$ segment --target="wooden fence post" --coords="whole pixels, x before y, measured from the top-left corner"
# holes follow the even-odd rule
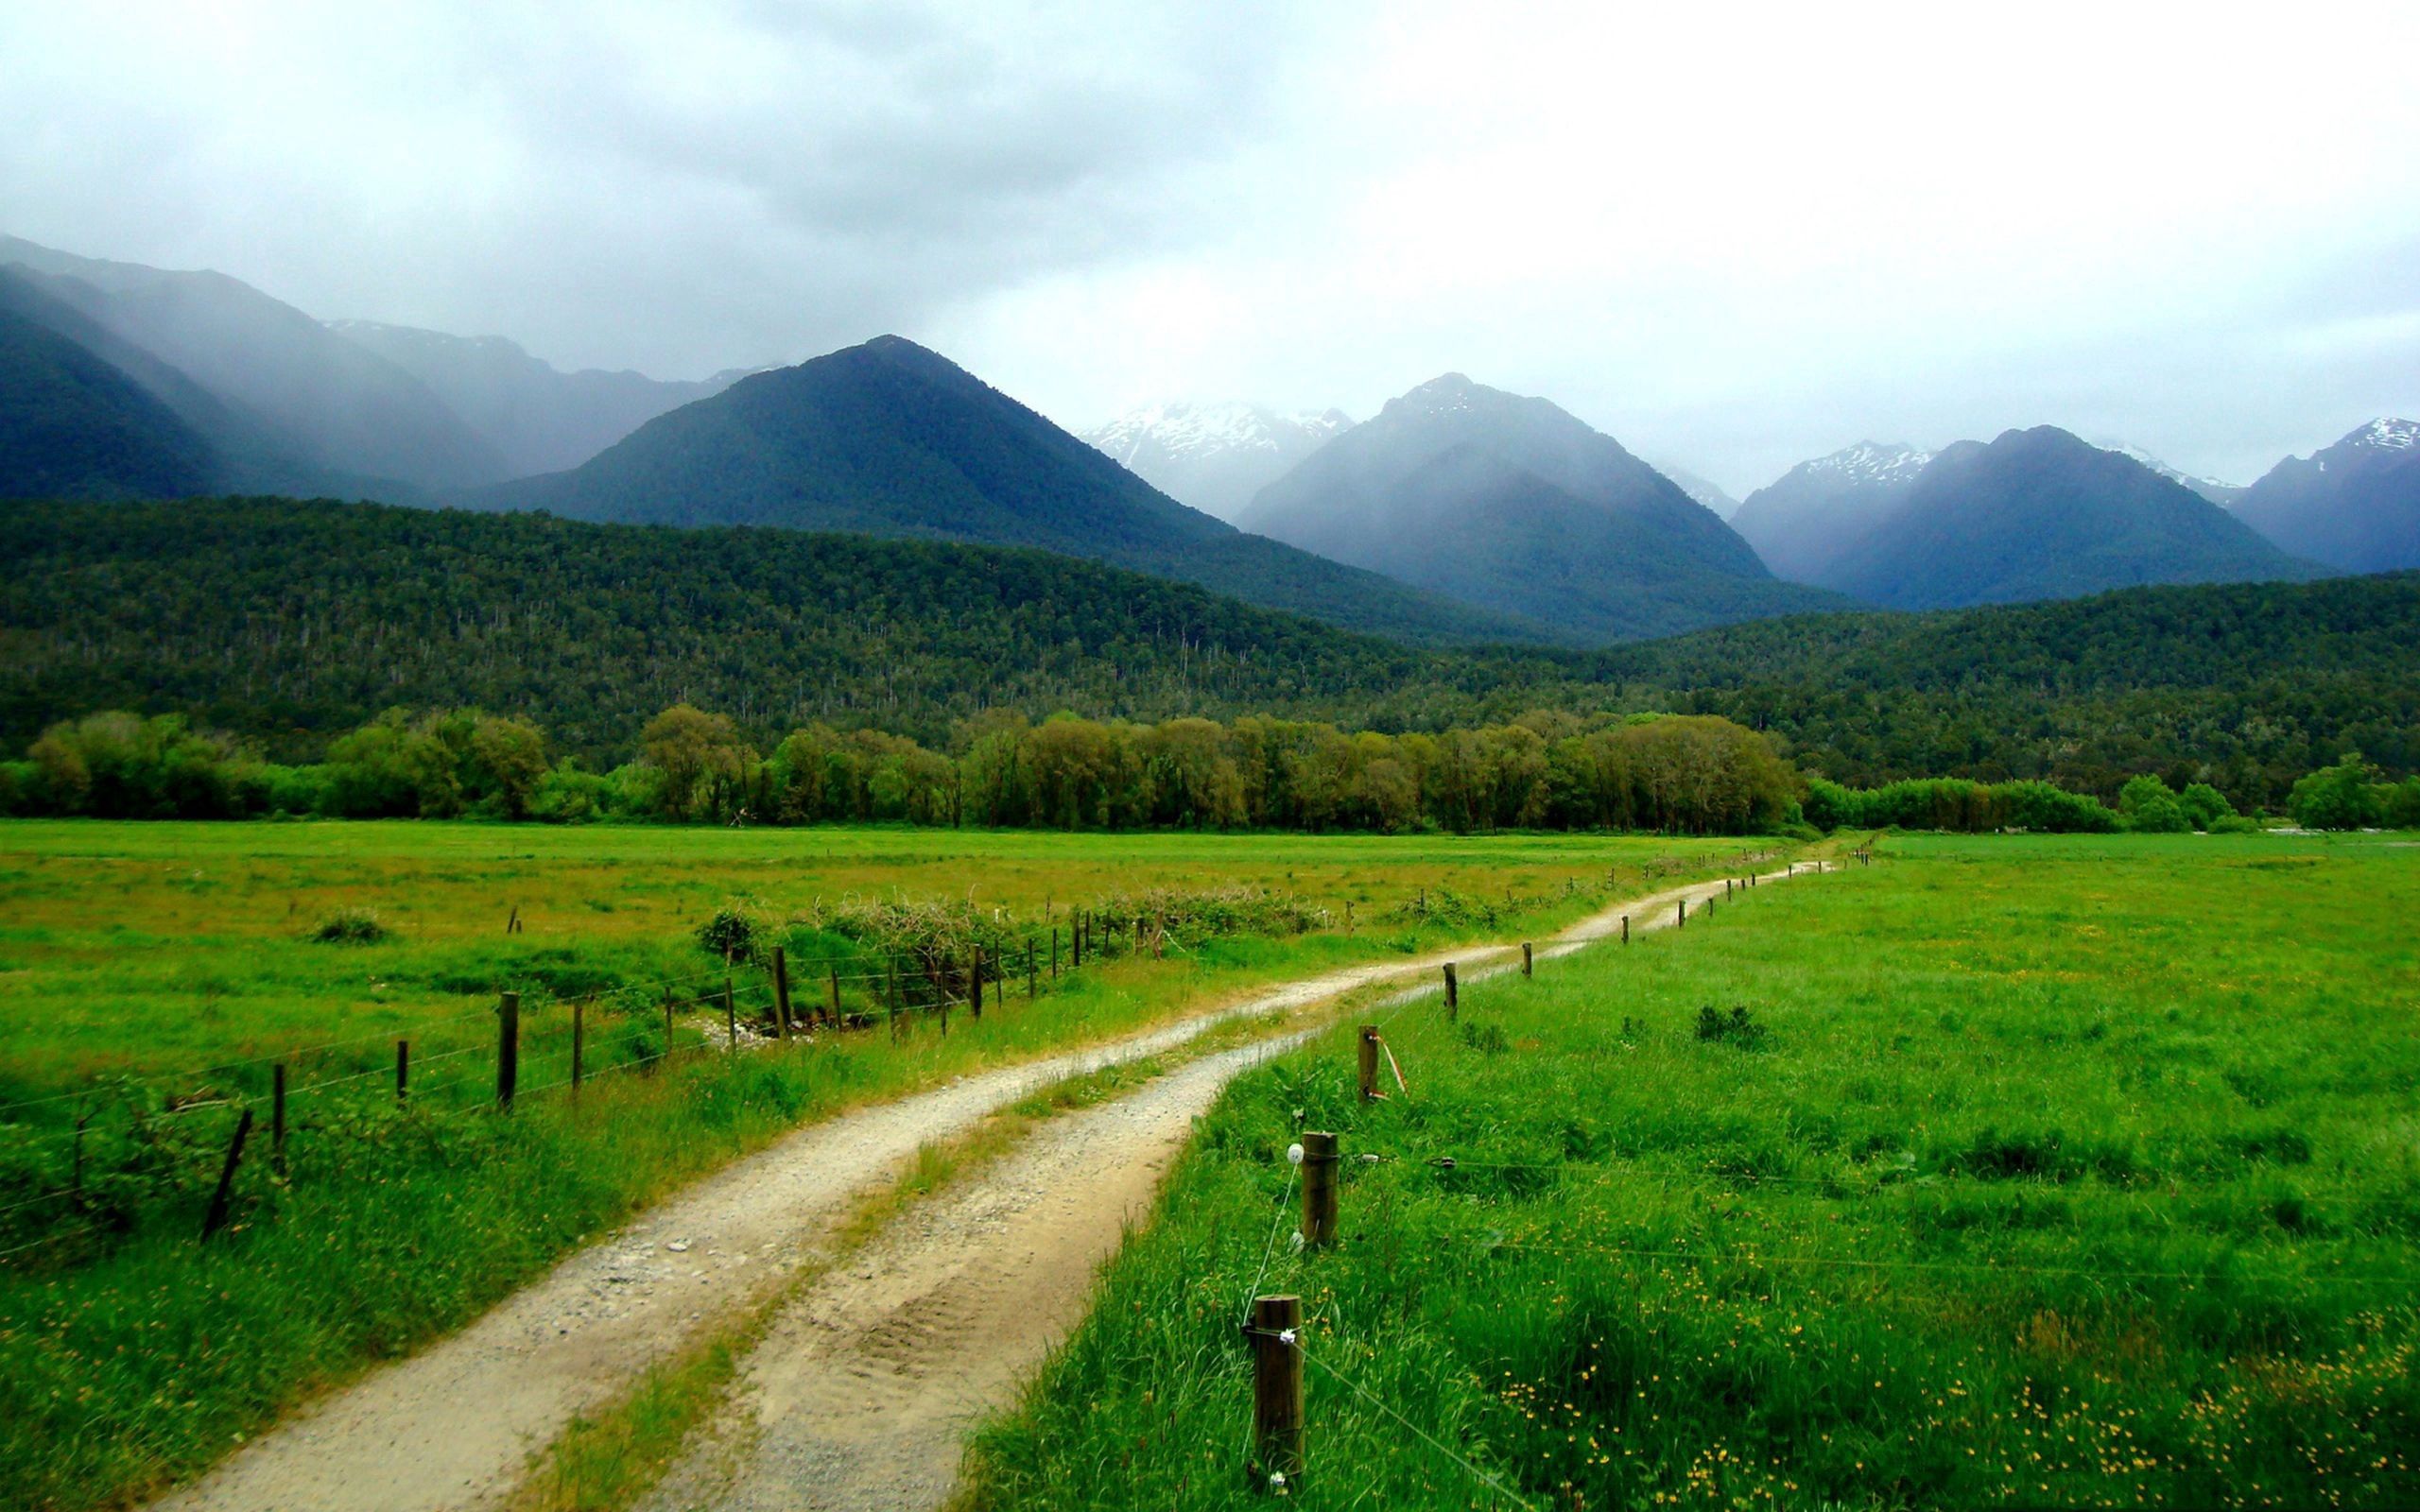
[[[841,993],[837,963],[829,967],[829,1010],[832,1022],[836,1028],[841,1023]]]
[[[201,1237],[205,1242],[226,1227],[230,1216],[233,1183],[246,1141],[254,1120],[252,1109],[246,1108],[242,1112],[223,1162],[221,1172],[205,1217]]]
[[[575,1097],[581,1087],[584,1076],[584,1013],[586,999],[574,1001],[572,1008],[572,1025],[570,1057],[570,1086]]]
[[[520,998],[517,992],[502,993],[498,1010],[498,1053],[496,1081],[496,1097],[499,1108],[509,1109],[512,1104],[517,1084],[518,1033]]]
[[[1028,987],[1028,1001],[1038,995],[1038,979],[1036,951],[1033,942],[1029,937],[1027,944],[1027,971]]]
[[[1727,901],[1733,896],[1733,879],[1726,877],[1724,881],[1725,891],[1724,896]]]
[[[1303,1473],[1305,1448],[1303,1366],[1298,1342],[1301,1318],[1300,1297],[1293,1295],[1258,1296],[1253,1299],[1252,1338],[1254,1366],[1254,1441],[1258,1466],[1265,1478],[1282,1476],[1289,1484]]]
[[[1444,989],[1444,1002],[1449,1021],[1458,1018],[1459,1003],[1457,970],[1455,963],[1447,962],[1443,967]]]
[[[788,983],[784,947],[773,947],[771,958],[778,1038],[785,1042],[790,1038],[790,1006]]]
[[[1620,936],[1622,944],[1627,945],[1630,941],[1631,935],[1630,926],[1630,917],[1626,914],[1621,916],[1620,924]]]
[[[1676,926],[1685,925],[1687,915],[1687,902],[1685,898],[1676,900]]]
[[[407,1092],[409,1059],[409,1044],[407,1039],[399,1038],[396,1042],[395,1072],[395,1095],[399,1106],[405,1102]]]
[[[1051,932],[1051,974],[1055,982],[1060,974],[1060,932],[1058,926],[1053,925]]]
[[[673,989],[667,986],[663,1005],[665,1043],[658,1059],[659,1063],[668,1061],[672,1049],[675,1003]]]
[[[1354,934],[1356,927],[1353,902],[1349,900],[1344,904],[1345,923],[1346,933],[1350,936]]]
[[[272,1164],[277,1176],[284,1177],[286,1172],[286,1154],[285,1147],[286,1126],[287,1066],[282,1060],[272,1067]]]
[[[886,965],[887,986],[887,1002],[890,1040],[894,1044],[898,1042],[899,1025],[900,993],[896,953],[887,953]]]
[[[1375,1024],[1362,1024],[1359,1029],[1357,1047],[1357,1075],[1360,1097],[1364,1102],[1377,1098],[1377,1065],[1379,1051],[1379,1031]]]
[[[732,978],[727,973],[723,996],[727,1024],[727,1042],[730,1049],[736,1051],[736,1038],[735,999]]]
[[[1522,945],[1522,972],[1525,977],[1533,976],[1533,955],[1531,943],[1525,941]]]
[[[1306,1131],[1303,1135],[1303,1231],[1305,1249],[1318,1249],[1334,1244],[1336,1235],[1338,1201],[1337,1181],[1339,1162],[1338,1139],[1334,1133]]]
[[[968,967],[970,1010],[973,1017],[978,1021],[982,1014],[982,954],[978,945],[971,949]]]

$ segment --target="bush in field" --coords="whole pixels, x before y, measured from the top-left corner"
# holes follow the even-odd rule
[[[1736,1004],[1727,1015],[1709,1005],[1701,1006],[1694,1027],[1694,1038],[1703,1042],[1727,1043],[1742,1049],[1760,1049],[1767,1037],[1767,1029],[1754,1022],[1753,1015],[1745,1005]]]
[[[711,954],[731,960],[755,961],[760,930],[752,913],[735,903],[721,908],[699,929],[697,936],[700,946]]]
[[[2187,786],[2179,796],[2179,803],[2195,829],[2214,832],[2223,820],[2237,817],[2236,811],[2226,798],[2209,783],[2197,782]]]
[[[2380,795],[2381,823],[2396,829],[2420,829],[2420,775],[2405,779],[2401,783],[2384,786]]]
[[[191,730],[181,716],[104,713],[53,725],[28,748],[29,784],[19,805],[52,813],[133,818],[223,818],[257,812],[264,795],[257,761],[236,749],[228,738]]]
[[[310,936],[318,942],[343,944],[367,944],[384,941],[391,937],[392,932],[383,923],[375,910],[364,907],[348,907],[337,911],[322,921]]]
[[[2141,775],[2127,781],[2120,792],[2118,809],[2129,829],[2139,833],[2187,833],[2195,827],[2184,805],[2167,783],[2156,776]]]
[[[1998,784],[1994,791],[2002,807],[2003,826],[2047,833],[2107,833],[2117,830],[2118,816],[2092,796],[2074,794],[2047,782],[2022,781]]]
[[[2382,806],[2366,765],[2357,758],[2311,773],[2294,783],[2287,808],[2298,825],[2313,830],[2351,830],[2377,825],[2383,817]]]

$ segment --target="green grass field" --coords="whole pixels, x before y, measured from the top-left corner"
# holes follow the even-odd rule
[[[1093,836],[892,830],[508,829],[469,824],[138,824],[0,823],[0,1506],[105,1504],[203,1467],[301,1399],[465,1321],[636,1207],[805,1121],[1000,1062],[1144,1026],[1263,982],[1467,937],[1541,935],[1616,896],[1736,868],[1739,842],[1589,837]],[[1284,890],[1326,914],[1308,933],[1201,938],[1161,956],[1120,954],[1025,998],[1022,982],[977,1024],[961,1015],[944,1039],[927,1015],[896,1044],[878,1028],[737,1056],[704,1054],[722,1023],[690,980],[723,971],[694,937],[700,922],[735,901],[775,919],[846,896],[965,901],[1032,926],[1145,889],[1228,885]],[[243,1108],[265,1117],[272,1062],[294,1077],[293,1135],[282,1175],[256,1136],[238,1184],[233,1231],[205,1248],[195,1240],[221,1155]],[[575,1105],[563,1096],[570,995],[675,978],[690,983],[669,1061],[649,987],[605,1003],[590,1022],[589,1072],[609,1072]],[[497,992],[523,992],[522,1102],[508,1118],[491,1113]],[[317,926],[344,909],[372,909],[391,935],[374,945],[320,943]],[[413,1097],[399,1109],[388,1081],[396,1037],[413,1040]],[[743,995],[763,1002],[762,973],[741,969]]]
[[[1308,1460],[1290,1495],[1310,1507],[2408,1506],[2420,1503],[2420,1107],[2419,848],[2395,839],[2255,837],[1889,839],[1876,865],[1756,893],[1689,926],[1468,988],[1457,1025],[1428,999],[1386,1024],[1411,1095],[1359,1104],[1348,1026],[1236,1083],[1172,1177],[1157,1219],[1109,1268],[1098,1307],[1017,1410],[977,1438],[969,1505],[1023,1509],[1247,1506],[1267,1499],[1251,1456],[1251,1368],[1239,1324],[1254,1287],[1304,1297]],[[1341,1244],[1305,1257],[1285,1242],[1298,1218],[1286,1145],[1305,1125],[1342,1135]]]

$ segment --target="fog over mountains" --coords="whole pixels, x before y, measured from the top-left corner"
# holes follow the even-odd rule
[[[1337,409],[1291,412],[1251,404],[1159,404],[1078,437],[925,347],[886,336],[792,367],[670,383],[629,371],[561,371],[503,336],[469,337],[361,319],[324,322],[234,279],[94,259],[0,237],[0,495],[118,500],[233,491],[536,509],[599,521],[847,532],[1028,548],[1106,561],[1345,627],[1427,644],[1488,641],[1588,645],[1857,604],[1913,609],[2070,596],[2137,584],[2283,579],[2420,566],[2420,426],[2382,418],[2240,490],[2041,424],[1940,451],[1870,440],[1803,463],[1739,503],[1682,467],[1656,468],[1547,399],[1515,395],[1452,372],[1408,390],[1360,425]]]

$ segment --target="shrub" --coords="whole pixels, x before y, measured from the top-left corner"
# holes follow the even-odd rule
[[[2294,784],[2287,805],[2297,825],[2312,830],[2353,830],[2376,825],[2382,819],[2381,806],[2366,765],[2357,757],[2308,774]]]
[[[753,961],[756,957],[758,926],[749,912],[735,904],[721,907],[698,930],[698,938],[701,947],[711,954],[727,959]]]
[[[1766,1027],[1755,1022],[1750,1010],[1744,1005],[1735,1005],[1727,1015],[1709,1005],[1701,1006],[1694,1027],[1695,1038],[1700,1041],[1728,1043],[1742,1049],[1760,1049],[1767,1037]]]
[[[383,924],[375,910],[364,907],[348,907],[339,910],[321,922],[310,937],[317,942],[343,944],[366,944],[381,942],[391,937],[392,932]]]
[[[2222,820],[2236,817],[2236,811],[2226,798],[2208,782],[2195,782],[2186,787],[2179,797],[2179,802],[2195,828],[2206,831],[2215,831]]]

